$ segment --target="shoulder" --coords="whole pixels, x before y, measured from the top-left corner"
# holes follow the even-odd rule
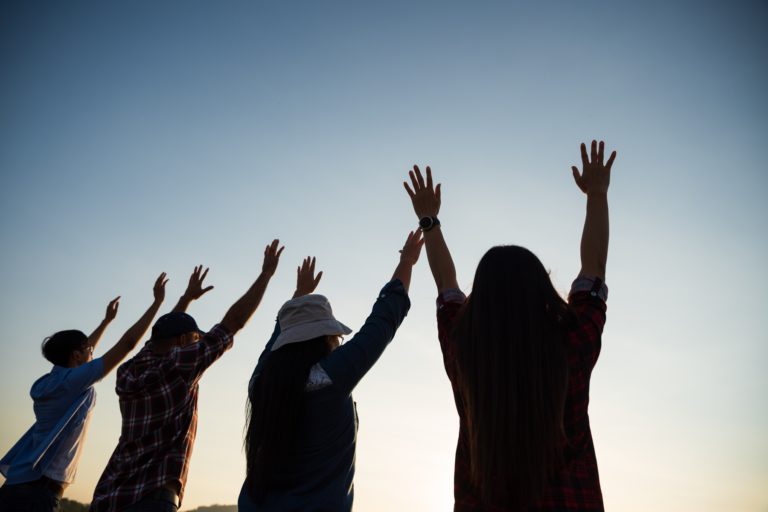
[[[452,326],[460,311],[466,302],[467,298],[465,294],[460,289],[448,289],[440,292],[436,300],[438,327],[440,336],[445,335]]]

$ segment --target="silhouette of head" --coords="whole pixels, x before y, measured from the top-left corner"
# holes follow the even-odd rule
[[[553,286],[548,273],[538,258],[529,250],[516,246],[500,246],[489,249],[477,266],[472,292],[460,314],[453,334],[457,350],[456,367],[459,378],[459,387],[467,415],[470,444],[469,464],[472,478],[485,502],[505,504],[514,509],[526,509],[538,497],[555,468],[561,463],[563,438],[563,416],[568,374],[566,355],[565,333],[573,314]]]
[[[82,331],[76,330],[64,330],[56,333],[49,337],[45,338],[42,345],[42,352],[45,358],[55,365],[65,367],[75,367],[92,360],[92,347],[88,346],[87,341],[87,337]]]
[[[200,339],[202,333],[199,329],[193,317],[183,312],[171,312],[160,317],[155,323],[152,329],[151,342],[158,344],[165,345],[169,347],[178,346],[185,346]]]

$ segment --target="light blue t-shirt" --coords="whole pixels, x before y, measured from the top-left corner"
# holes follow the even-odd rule
[[[36,480],[44,476],[61,483],[71,483],[74,478],[95,399],[94,383],[104,376],[103,360],[99,358],[77,367],[70,368],[54,366],[51,372],[38,379],[33,385],[30,392],[36,419],[33,425],[0,461],[0,472],[5,476],[7,484],[17,484]]]

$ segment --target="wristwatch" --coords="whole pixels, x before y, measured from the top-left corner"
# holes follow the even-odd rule
[[[426,232],[436,226],[440,226],[440,220],[436,217],[426,216],[419,219],[419,227],[422,232]]]

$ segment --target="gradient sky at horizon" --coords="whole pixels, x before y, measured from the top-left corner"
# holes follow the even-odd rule
[[[71,2],[4,2],[0,7],[0,300],[0,452],[4,453],[33,422],[29,386],[50,368],[39,352],[40,340],[58,329],[94,329],[109,299],[122,294],[120,313],[95,353],[102,354],[151,302],[151,283],[162,270],[170,275],[165,309],[171,309],[195,264],[208,264],[213,291],[189,310],[203,326],[213,325],[259,273],[263,245],[278,236],[286,245],[285,255],[259,310],[228,353],[201,380],[200,420],[184,507],[235,502],[245,472],[241,447],[247,381],[279,307],[293,293],[295,266],[309,253],[326,274],[317,292],[328,295],[340,320],[354,328],[360,327],[377,293],[396,265],[397,251],[416,221],[401,183],[411,164],[431,165],[444,190],[441,220],[466,291],[478,260],[491,245],[513,243],[531,248],[551,271],[556,286],[565,293],[576,272],[585,201],[569,176],[581,143],[598,136],[619,153],[610,190],[611,236],[607,281],[611,291],[601,357],[593,375],[590,413],[607,509],[627,511],[766,511],[768,480],[768,327],[766,318],[768,194],[768,2],[336,2]],[[392,345],[354,393],[360,417],[356,482],[357,511],[450,510],[457,418],[437,346],[432,280],[424,257],[414,270],[411,310]],[[98,399],[77,478],[66,497],[87,502],[119,435],[120,418],[112,374],[97,385]]]

